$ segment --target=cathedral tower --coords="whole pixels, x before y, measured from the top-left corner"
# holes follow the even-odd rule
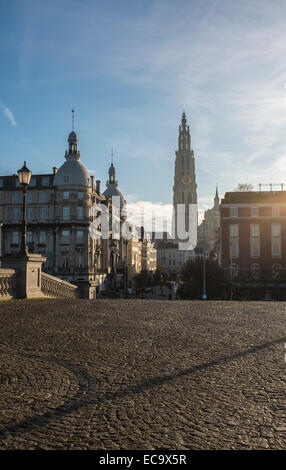
[[[190,132],[185,113],[183,112],[180,126],[179,126],[178,149],[176,152],[174,181],[173,192],[173,202],[175,213],[177,212],[176,208],[178,204],[186,204],[185,211],[185,230],[190,231],[189,216],[189,204],[197,204],[197,188],[195,170],[195,164],[194,153],[191,149],[191,139]]]

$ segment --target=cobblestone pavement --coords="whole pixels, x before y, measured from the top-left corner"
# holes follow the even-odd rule
[[[4,302],[0,303],[0,449],[253,449],[276,449],[286,447],[286,365],[284,361],[286,336],[286,304],[271,302],[202,302],[131,300],[63,301],[46,300]]]

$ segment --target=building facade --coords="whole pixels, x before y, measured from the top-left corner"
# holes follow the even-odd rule
[[[102,246],[101,239],[94,239],[90,233],[90,226],[93,220],[90,214],[90,209],[93,204],[106,203],[106,199],[100,192],[100,184],[99,180],[94,186],[94,180],[80,161],[81,157],[78,147],[78,136],[73,130],[68,137],[68,149],[65,154],[66,162],[58,169],[53,167],[53,173],[37,175],[33,175],[28,188],[26,201],[27,233],[27,243],[30,252],[39,253],[47,258],[43,270],[67,281],[85,279],[103,281],[102,270]],[[23,190],[16,175],[0,177],[0,220],[2,224],[2,254],[18,253],[20,248],[22,224],[22,206]]]
[[[207,252],[216,256],[218,255],[219,248],[220,228],[220,212],[218,190],[216,187],[216,191],[214,199],[214,204],[212,208],[205,211],[204,214],[204,219],[198,227],[198,241],[197,245],[198,251],[202,251]]]
[[[249,298],[261,298],[268,297],[280,299],[286,299],[286,191],[251,191],[247,192],[227,192],[221,202],[220,212],[221,218],[221,246],[220,261],[232,286],[234,296]]]
[[[156,271],[157,267],[157,251],[155,247],[153,242],[151,240],[142,238],[144,239],[141,241],[142,247],[141,261],[141,265],[142,271],[145,271],[153,273]]]

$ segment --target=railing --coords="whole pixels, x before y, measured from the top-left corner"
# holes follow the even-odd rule
[[[58,298],[76,298],[80,297],[79,288],[67,282],[50,275],[46,273],[42,272],[41,277],[41,290],[44,295],[49,297]]]
[[[16,271],[13,269],[2,269],[4,268],[0,269],[0,300],[8,300],[16,297]]]

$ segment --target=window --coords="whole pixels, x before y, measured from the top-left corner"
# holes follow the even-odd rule
[[[33,211],[32,207],[27,207],[26,210],[26,216],[28,220],[31,220],[33,217]]]
[[[4,180],[2,177],[0,180],[0,187],[3,187],[4,185]]]
[[[63,199],[69,199],[69,192],[63,192]]]
[[[239,228],[238,224],[230,224],[229,227],[230,251],[230,258],[235,258],[239,257]]]
[[[13,192],[12,195],[12,202],[17,203],[19,203],[20,199],[20,195],[19,192]]]
[[[83,238],[84,232],[81,230],[77,230],[76,233],[77,242],[81,243],[83,242]]]
[[[83,219],[83,207],[81,206],[80,205],[77,209],[77,218],[79,219]]]
[[[69,268],[69,255],[67,254],[63,254],[62,259],[62,267],[64,270],[68,270]]]
[[[239,276],[239,268],[238,264],[234,263],[233,263],[231,267],[231,279],[237,279]]]
[[[40,231],[39,242],[41,244],[45,244],[46,242],[46,231]]]
[[[42,186],[49,186],[50,181],[49,176],[46,176],[42,177]]]
[[[63,183],[69,183],[69,176],[65,175],[64,177],[63,175]]]
[[[33,193],[29,191],[27,193],[26,199],[27,203],[32,203],[33,199]]]
[[[260,265],[255,263],[250,266],[250,274],[253,280],[258,281],[260,278]]]
[[[272,257],[280,257],[281,255],[281,224],[271,224],[271,243],[272,253]]]
[[[40,207],[39,211],[39,215],[41,220],[47,219],[47,208],[45,207]]]
[[[63,206],[63,220],[69,220],[70,216],[70,212],[69,208],[70,210],[69,206]]]
[[[238,208],[236,207],[231,207],[230,210],[230,217],[237,217],[238,215]]]
[[[83,199],[83,192],[78,192],[78,199]]]
[[[279,217],[280,215],[280,207],[272,207],[272,217]]]
[[[27,231],[27,243],[32,243],[33,239],[33,232],[31,231]]]
[[[273,280],[279,280],[280,278],[280,272],[281,266],[278,264],[274,264],[272,267],[272,276]]]
[[[251,224],[250,227],[250,256],[253,257],[259,257],[260,255],[260,228],[259,224]]]
[[[32,176],[30,182],[30,186],[36,186],[36,177],[34,176]]]
[[[19,244],[19,232],[13,232],[12,237],[12,244],[17,245]]]
[[[46,192],[42,191],[40,192],[39,193],[39,202],[41,203],[45,203],[47,199],[47,196]]]
[[[82,269],[83,265],[82,260],[82,255],[83,254],[79,253],[77,255],[77,267],[81,269]]]
[[[69,243],[70,237],[70,231],[68,230],[63,230],[62,233],[62,242],[65,243]]]
[[[251,207],[251,217],[258,217],[259,215],[259,211],[258,207]]]
[[[14,220],[18,220],[19,218],[19,208],[17,207],[13,207],[12,210],[12,219]]]

